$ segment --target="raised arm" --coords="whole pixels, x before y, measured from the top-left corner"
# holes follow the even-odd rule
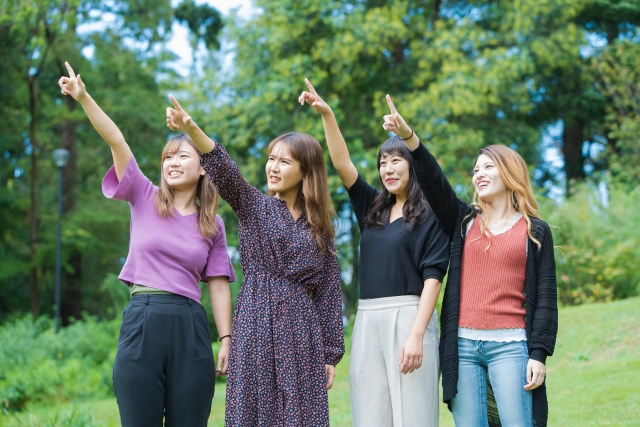
[[[306,102],[317,112],[321,114],[328,148],[332,163],[338,174],[342,182],[348,190],[355,182],[358,176],[358,172],[350,158],[348,148],[339,128],[334,114],[330,107],[321,99],[309,81],[304,79],[309,91],[303,91],[298,100],[302,106]]]
[[[233,162],[224,148],[219,144],[210,139],[187,113],[173,96],[169,95],[174,108],[167,108],[167,126],[172,130],[179,130],[188,134],[190,138],[198,147],[203,154],[201,158],[201,163],[208,177],[213,183],[221,197],[228,203],[241,221],[251,218],[257,201],[265,196],[245,181],[239,170],[237,164]]]
[[[133,155],[121,132],[117,126],[104,112],[88,93],[82,80],[80,74],[76,75],[68,62],[64,62],[70,77],[62,76],[59,81],[62,94],[71,96],[80,103],[89,119],[96,130],[105,141],[111,148],[113,160],[117,178],[121,179],[127,166]]]
[[[430,206],[448,237],[452,238],[460,215],[468,206],[463,201],[459,200],[435,158],[420,141],[418,137],[397,111],[389,95],[386,95],[390,110],[390,114],[384,116],[383,129],[395,132],[404,141],[411,152],[414,168],[419,185]]]
[[[181,106],[175,98],[171,95],[168,96],[175,108],[167,107],[166,111],[167,119],[167,126],[174,131],[179,130],[188,134],[191,139],[198,147],[203,154],[206,154],[212,151],[215,147],[216,143],[203,132],[192,118]]]

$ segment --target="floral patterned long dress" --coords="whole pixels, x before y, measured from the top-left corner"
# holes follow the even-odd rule
[[[217,142],[213,151],[202,156],[201,163],[222,198],[228,202],[238,217],[240,252],[244,281],[235,306],[226,394],[226,426],[268,427],[279,426],[329,426],[325,364],[337,365],[344,353],[340,275],[338,262],[332,241],[325,241],[326,248],[322,253],[310,232],[310,228],[304,213],[295,221],[290,213],[285,201],[265,195],[247,183],[223,147]]]

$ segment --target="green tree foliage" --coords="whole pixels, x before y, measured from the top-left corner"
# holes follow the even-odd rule
[[[3,167],[0,176],[0,199],[2,220],[0,239],[0,313],[29,308],[30,299],[32,311],[50,312],[53,299],[53,267],[55,238],[57,173],[50,159],[52,150],[61,146],[70,150],[71,156],[64,170],[63,233],[63,315],[78,317],[81,310],[106,314],[105,295],[99,287],[107,273],[119,271],[127,251],[129,214],[126,204],[105,200],[100,191],[100,180],[112,162],[110,152],[78,106],[68,97],[61,97],[57,82],[64,69],[63,62],[68,59],[81,74],[92,94],[123,131],[145,173],[156,182],[159,175],[159,154],[169,134],[164,124],[163,96],[158,77],[174,79],[176,74],[168,68],[168,61],[175,57],[153,43],[164,40],[173,17],[169,0],[69,2],[47,2],[46,7],[39,2],[3,2],[0,11],[0,51],[12,60],[0,69],[2,92],[0,150]],[[99,20],[103,13],[115,14],[116,19],[110,27],[98,32],[76,31],[81,26]],[[92,47],[93,53],[89,60],[79,53],[83,47]]]
[[[49,159],[52,149],[63,146],[72,152],[64,174],[63,261],[66,316],[79,316],[81,309],[105,315],[121,296],[109,290],[127,252],[129,214],[126,204],[108,201],[100,193],[100,180],[112,161],[109,151],[74,101],[60,95],[56,83],[68,59],[82,75],[92,95],[121,128],[146,175],[157,183],[159,152],[169,134],[164,124],[164,90],[171,89],[211,135],[223,142],[251,184],[264,189],[265,148],[272,138],[288,130],[306,131],[323,142],[321,118],[296,101],[307,76],[336,113],[356,165],[368,181],[377,184],[376,151],[389,135],[382,129],[382,115],[388,111],[383,95],[390,93],[403,116],[436,155],[462,198],[470,195],[469,171],[480,147],[494,143],[512,146],[522,154],[540,183],[551,178],[546,164],[540,160],[542,131],[550,124],[563,123],[562,143],[567,181],[584,179],[586,163],[606,172],[585,177],[616,180],[630,190],[638,185],[638,43],[636,35],[640,17],[640,1],[588,0],[462,0],[328,0],[256,0],[256,13],[246,20],[231,15],[224,33],[234,57],[232,66],[222,55],[215,56],[223,20],[216,10],[192,0],[183,0],[173,12],[170,0],[55,0],[0,2],[0,54],[9,59],[0,69],[0,163],[0,311],[51,311],[56,213],[57,172]],[[337,175],[329,167],[331,192],[339,215],[337,243],[343,272],[345,299],[351,311],[358,299],[358,228]],[[168,66],[173,56],[161,48],[174,18],[190,27],[192,47],[207,46],[210,50],[187,78],[179,78]],[[579,265],[581,238],[561,234],[569,266]],[[237,223],[227,204],[220,204],[230,246],[237,247]],[[589,282],[578,267],[565,267],[569,293]],[[94,32],[86,31],[87,24],[99,25],[104,13],[116,19]],[[568,213],[555,224],[577,233],[577,228],[562,226],[571,217]],[[596,157],[587,147],[607,147]],[[592,298],[587,290],[586,297],[565,299],[578,302]],[[622,196],[613,191],[611,206]],[[83,48],[92,48],[92,55],[82,55]],[[601,247],[614,248],[613,239]],[[613,298],[626,292],[610,291]]]
[[[640,48],[637,43],[627,40],[618,40],[611,45],[598,57],[593,60],[592,65],[594,72],[594,78],[601,92],[608,100],[604,123],[608,142],[607,149],[602,155],[607,159],[606,169],[616,180],[632,188],[640,183],[640,143],[639,139],[640,131]]]
[[[550,109],[559,96],[552,86],[560,75],[567,77],[580,61],[579,47],[584,41],[584,31],[574,22],[583,5],[577,0],[495,2],[402,1],[326,2],[278,0],[256,3],[261,12],[245,23],[238,21],[232,25],[228,34],[236,46],[234,72],[227,78],[218,72],[214,97],[217,101],[212,111],[205,109],[207,126],[223,143],[228,142],[230,151],[250,180],[259,187],[264,183],[263,165],[265,148],[270,139],[287,130],[306,131],[322,141],[323,135],[321,120],[307,108],[296,105],[295,100],[304,87],[303,80],[307,76],[336,113],[355,163],[370,183],[378,183],[375,165],[377,149],[388,136],[380,124],[387,108],[383,95],[390,93],[404,117],[436,154],[461,195],[465,196],[470,185],[468,173],[480,147],[494,143],[505,144],[518,149],[532,166],[539,166],[541,127],[562,118],[559,109]],[[341,221],[340,253],[345,275],[345,295],[352,304],[357,298],[357,249],[358,231],[344,190],[335,174],[331,174],[331,186]]]
[[[192,49],[195,50],[199,41],[203,41],[208,49],[216,50],[220,49],[219,34],[223,26],[222,16],[218,10],[206,4],[197,5],[191,0],[185,0],[176,8],[175,15],[176,19],[180,22],[186,23],[191,32],[192,40]]]

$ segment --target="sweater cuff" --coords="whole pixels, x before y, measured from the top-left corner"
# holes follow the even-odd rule
[[[531,351],[529,358],[540,362],[544,364],[546,364],[547,354],[544,350],[540,349],[535,349]]]

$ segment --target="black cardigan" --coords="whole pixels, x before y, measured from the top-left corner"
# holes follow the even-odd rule
[[[419,184],[432,209],[446,233],[452,241],[449,270],[441,313],[440,361],[442,370],[443,400],[450,405],[450,401],[457,393],[458,369],[458,325],[460,305],[460,289],[462,254],[464,246],[465,235],[464,230],[469,220],[477,215],[477,210],[458,199],[436,160],[421,142],[419,147],[411,153]],[[550,228],[542,219],[532,218],[531,233],[541,244],[540,248],[528,237],[528,245],[525,286],[526,324],[526,335],[530,358],[545,363],[547,356],[553,355],[558,326],[557,289],[553,242]],[[535,425],[539,427],[546,426],[548,410],[546,395],[546,382],[533,391],[533,414]],[[490,419],[491,425],[499,425],[499,418],[495,417],[496,403],[489,401],[489,413],[495,413]]]

